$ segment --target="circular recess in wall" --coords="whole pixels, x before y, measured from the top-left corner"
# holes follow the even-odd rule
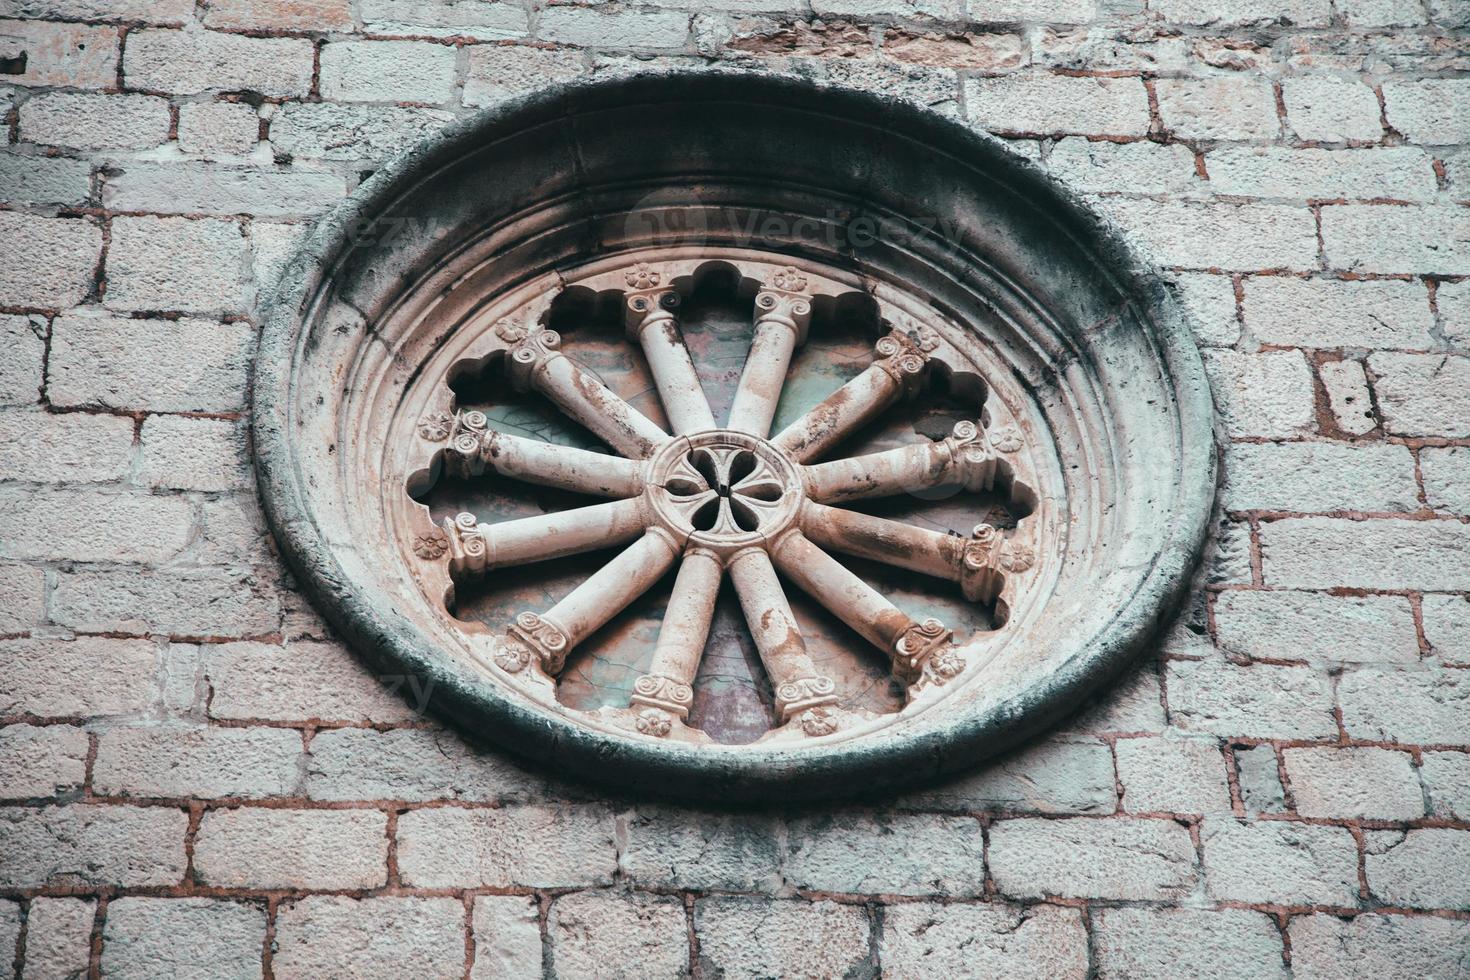
[[[471,733],[567,772],[630,789],[734,800],[868,793],[959,770],[1042,729],[1113,677],[1174,607],[1198,558],[1214,494],[1212,406],[1198,354],[1164,286],[1075,197],[996,141],[906,104],[788,79],[717,73],[660,73],[551,89],[459,124],[392,162],[321,223],[288,268],[265,320],[255,383],[255,446],[267,513],[284,553],[331,622],[385,673],[414,673],[437,707]]]

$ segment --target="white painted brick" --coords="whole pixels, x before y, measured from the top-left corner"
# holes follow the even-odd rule
[[[336,105],[328,103],[293,104],[285,105],[271,122],[271,140],[277,150],[298,158],[337,160],[381,160],[433,134],[455,118],[452,113],[431,109],[391,106]]]
[[[361,17],[368,32],[376,34],[446,37],[468,37],[483,40],[497,40],[524,37],[529,29],[528,11],[515,3],[504,0],[410,0],[360,0]]]
[[[90,560],[147,563],[161,562],[179,555],[189,543],[193,520],[193,503],[180,497],[164,497],[108,488],[67,489],[53,488],[30,490],[14,487],[0,487],[0,556],[25,560],[67,560],[83,554]],[[90,506],[107,515],[109,533],[102,538],[76,522],[76,514]]]
[[[1336,426],[1349,435],[1363,435],[1378,427],[1379,421],[1371,399],[1365,368],[1360,360],[1344,358],[1319,364],[1318,370]]]
[[[587,71],[584,54],[573,50],[552,50],[523,46],[482,45],[469,48],[467,73],[463,90],[463,101],[466,106],[478,107],[487,106],[540,87],[574,79]]]
[[[229,221],[144,217],[118,217],[112,221],[112,239],[108,254],[105,304],[111,309],[226,314],[243,312],[247,303],[244,284],[247,267],[247,244],[239,226]]]
[[[474,749],[458,736],[444,731],[405,729],[380,732],[360,727],[318,732],[311,741],[306,771],[305,793],[315,800],[387,799],[412,801],[461,800],[480,802],[502,802],[530,798],[540,786],[536,777],[515,766],[500,753]]]
[[[1182,729],[1221,736],[1294,739],[1331,737],[1335,735],[1330,687],[1326,676],[1313,668],[1262,664],[1238,665],[1218,660],[1178,660],[1166,664],[1166,686],[1171,719]]]
[[[872,966],[869,960],[869,922],[864,908],[825,901],[770,901],[738,897],[716,897],[699,900],[694,906],[694,928],[699,941],[699,957],[704,970],[720,976],[747,975],[777,977],[827,977],[850,976]]]
[[[4,76],[6,83],[23,86],[56,86],[82,88],[112,88],[116,83],[120,33],[116,27],[55,23],[18,19],[0,21],[0,53],[9,58],[25,54],[24,71],[20,74]],[[28,11],[15,11],[22,16],[32,16]]]
[[[968,896],[984,893],[983,840],[979,821],[969,817],[910,814],[874,815],[844,813],[796,820],[790,825],[785,877],[796,887],[828,892]]]
[[[987,130],[1042,134],[1065,133],[1132,136],[1146,135],[1149,128],[1147,94],[1138,78],[1101,78],[1048,75],[1016,75],[998,78],[972,78],[965,83],[966,107],[970,121]]]
[[[1470,102],[1470,78],[1434,78],[1409,80],[1388,80],[1383,85],[1385,112],[1389,125],[1412,142],[1431,145],[1452,144],[1470,142],[1470,110],[1465,109]]]
[[[1106,744],[1096,739],[1048,738],[989,762],[976,772],[904,798],[901,804],[906,808],[971,811],[978,810],[1053,813],[1105,813],[1114,811],[1116,795],[1112,759]]]
[[[1288,977],[1281,935],[1270,915],[1239,909],[1200,910],[1190,909],[1108,908],[1097,913],[1093,928],[1093,945],[1097,952],[1097,977],[1136,980],[1171,980],[1185,976],[1198,980],[1229,980],[1247,976],[1254,978]]]
[[[1399,596],[1336,596],[1321,592],[1274,591],[1229,591],[1221,593],[1215,605],[1215,621],[1219,647],[1228,653],[1252,658],[1302,660],[1329,667],[1353,662],[1418,662],[1419,651],[1409,599]]]
[[[1430,814],[1435,817],[1456,820],[1470,820],[1470,752],[1424,752],[1419,772],[1426,796],[1430,802]]]
[[[19,109],[19,135],[26,142],[81,149],[142,149],[158,146],[167,140],[170,127],[170,114],[167,100],[152,96],[51,92],[31,97]]]
[[[1348,966],[1355,975],[1375,977],[1379,980],[1420,980],[1431,977],[1451,977],[1462,973],[1470,957],[1470,921],[1420,916],[1369,914],[1343,919],[1333,915],[1317,914],[1293,917],[1289,925],[1293,974],[1296,980],[1340,980]]]
[[[1425,350],[1436,344],[1430,332],[1435,324],[1425,287],[1421,282],[1341,280],[1267,276],[1247,278],[1244,283],[1243,309],[1245,325],[1255,340],[1270,345],[1324,348],[1355,347]]]
[[[40,799],[74,792],[80,789],[84,780],[89,741],[86,732],[70,725],[54,725],[39,727],[21,724],[0,728],[0,798],[11,800]]]
[[[399,980],[408,976],[425,980],[459,980],[465,969],[465,906],[459,898],[376,897],[361,900],[335,896],[316,896],[282,904],[277,914],[276,943],[273,965],[277,980],[315,980],[328,975],[374,980]]]
[[[212,28],[283,31],[296,30],[319,32],[331,30],[352,30],[354,26],[350,0],[218,0],[212,0],[203,13],[204,24]]]
[[[125,897],[113,900],[107,908],[104,928],[101,965],[104,976],[141,980],[162,976],[258,977],[266,927],[264,904],[200,898],[165,898]]]
[[[102,244],[102,231],[93,221],[85,219],[41,217],[12,211],[0,211],[0,238],[7,246],[6,262],[0,264],[0,305],[51,308],[64,308],[80,302],[92,288]]]
[[[1427,828],[1402,832],[1388,831],[1370,832],[1365,835],[1366,873],[1370,893],[1388,905],[1462,910],[1470,905],[1470,831],[1438,828]]]
[[[245,102],[208,101],[183,104],[179,109],[178,142],[180,150],[187,154],[200,156],[210,160],[247,155],[258,145],[260,122],[258,109]]]
[[[1225,464],[1227,479],[1225,505],[1230,510],[1331,511],[1343,510],[1412,512],[1420,508],[1413,458],[1406,446],[1391,444],[1356,444],[1321,442],[1294,442],[1290,443],[1238,443],[1228,446]]]
[[[1155,900],[1181,896],[1195,886],[1194,851],[1187,828],[1170,820],[1026,818],[1000,821],[991,826],[989,857],[991,873],[1002,895],[1014,897],[1060,896],[1128,900]]]
[[[1231,347],[1239,340],[1241,329],[1237,316],[1234,284],[1228,276],[1200,273],[1177,273],[1171,276],[1177,297],[1189,320],[1197,342],[1203,346]]]
[[[29,978],[77,978],[86,976],[90,964],[91,938],[96,910],[96,901],[67,898],[38,897],[32,900],[27,919],[24,977]]]
[[[321,92],[325,99],[360,102],[407,102],[439,104],[450,100],[455,84],[456,49],[450,46],[418,41],[345,41],[328,43],[321,52]]]
[[[524,885],[534,887],[581,887],[609,883],[615,868],[613,815],[601,806],[525,806],[491,809],[437,808],[414,810],[398,818],[398,860],[403,882],[422,887],[469,887]]]
[[[57,414],[21,409],[0,412],[0,479],[39,483],[78,483],[114,481],[125,478],[130,469],[133,453],[133,421],[123,417],[77,413]]]
[[[1287,748],[1282,753],[1297,812],[1305,817],[1396,820],[1406,820],[1422,817],[1425,811],[1422,791],[1409,754],[1380,748]]]
[[[1319,904],[1356,907],[1358,899],[1357,846],[1351,834],[1344,828],[1273,821],[1246,823],[1230,816],[1206,817],[1201,832],[1207,890],[1212,898],[1222,901],[1287,904]]]
[[[280,625],[281,615],[277,599],[266,584],[249,569],[62,570],[52,601],[52,616],[56,622],[76,629],[150,632],[189,637],[227,637],[252,636],[275,631]]]
[[[1049,152],[1045,165],[1053,174],[1080,190],[1089,192],[1182,193],[1202,188],[1203,184],[1196,172],[1194,154],[1189,148],[1176,144],[1165,145],[1146,141],[1118,143],[1071,137],[1060,140]]]
[[[1234,350],[1207,350],[1204,365],[1211,381],[1217,408],[1230,435],[1236,437],[1288,438],[1309,434],[1316,428],[1315,397],[1310,368],[1301,351],[1274,351],[1257,354],[1242,353]]]
[[[1459,665],[1470,665],[1470,600],[1463,596],[1427,594],[1422,599],[1423,626],[1426,639],[1433,649],[1434,656],[1447,663]]]
[[[152,487],[219,492],[241,489],[250,486],[243,425],[233,420],[160,415],[153,415],[144,419],[141,431],[141,455],[137,479]]]
[[[0,562],[0,634],[15,634],[24,632],[41,623],[46,618],[45,601],[46,584],[44,571],[40,568],[25,565]]]
[[[381,887],[387,880],[386,814],[378,810],[362,809],[332,810],[296,810],[250,807],[206,811],[201,822],[194,847],[194,870],[200,882],[217,887],[355,889]]]
[[[1451,275],[1470,274],[1470,211],[1463,207],[1374,204],[1327,205],[1322,211],[1322,234],[1329,268],[1362,273],[1435,273]]]
[[[33,404],[37,403],[43,378],[42,365],[48,328],[45,319],[39,316],[0,314],[0,343],[7,352],[7,356],[0,359],[0,404],[10,405]]]
[[[1470,590],[1470,565],[1463,560],[1470,545],[1470,526],[1452,520],[1410,521],[1388,519],[1357,521],[1314,517],[1288,519],[1264,523],[1260,528],[1265,582],[1276,587]]]
[[[94,316],[59,316],[54,323],[48,390],[52,404],[63,407],[97,406],[150,411],[233,411],[243,407],[246,376],[255,343],[254,330],[246,323],[223,324],[194,319],[168,320]]]
[[[280,646],[249,642],[214,645],[204,651],[205,674],[214,691],[209,711],[213,718],[399,722],[414,718],[414,709],[404,698],[423,694],[422,688],[407,684],[400,675],[385,675],[381,680],[339,643],[301,642]],[[396,684],[402,687],[404,697],[394,693]]]
[[[1392,670],[1385,668],[1366,667],[1344,673],[1339,683],[1338,694],[1344,725],[1349,735],[1360,739],[1393,741],[1411,744],[1437,744],[1470,745],[1470,678],[1465,670]]]
[[[201,163],[132,163],[109,177],[103,189],[103,202],[107,207],[121,211],[146,211],[167,214],[216,214],[274,218],[317,215],[346,195],[346,183],[340,175],[320,172],[216,165]]]
[[[1005,977],[1014,980],[1081,980],[1088,975],[1087,936],[1078,910],[1039,904],[1025,908],[990,902],[983,904],[949,904],[905,903],[884,907],[879,953],[885,976],[912,978],[943,976]]]
[[[81,636],[74,640],[48,639],[23,639],[0,641],[0,672],[7,680],[0,692],[0,715],[26,714],[47,717],[82,715],[96,716],[135,713],[145,710],[155,698],[156,647],[150,641]]]
[[[1470,279],[1456,283],[1442,282],[1438,285],[1436,299],[1440,315],[1443,335],[1452,345],[1470,347]]]
[[[113,886],[133,887],[177,885],[182,882],[185,869],[184,839],[189,817],[182,809],[81,804],[40,808],[0,807],[0,887],[25,888],[49,885],[61,887]]]
[[[475,951],[470,980],[501,980],[505,978],[542,976],[543,953],[536,898],[532,897],[481,895],[475,897],[472,915]]]
[[[208,91],[255,92],[265,96],[288,98],[306,96],[311,88],[314,59],[313,44],[307,39],[246,37],[241,35],[197,30],[180,31],[147,30],[130,33],[123,67],[125,82],[130,88],[187,95]]]
[[[81,205],[91,201],[91,164],[87,161],[3,151],[0,155],[0,200],[18,204],[44,204]]]
[[[666,49],[683,47],[688,39],[690,15],[683,11],[643,11],[624,9],[609,11],[597,7],[555,6],[542,9],[538,20],[537,35],[550,42],[589,47],[624,49]]]
[[[1280,129],[1273,91],[1268,81],[1247,76],[1223,76],[1203,78],[1167,78],[1156,81],[1156,91],[1161,119],[1165,127],[1179,138],[1212,140],[1221,139],[1275,139]]]
[[[1441,354],[1413,354],[1384,352],[1369,355],[1368,366],[1374,376],[1373,384],[1386,430],[1394,434],[1457,437],[1470,436],[1470,357]]]
[[[623,841],[618,862],[622,873],[641,886],[659,888],[686,888],[746,892],[775,892],[783,885],[779,871],[781,848],[776,820],[758,815],[725,816],[705,813],[698,821],[689,821],[685,812],[667,808],[645,806],[620,819],[620,837]]]
[[[1218,745],[1212,740],[1167,736],[1163,737],[1119,739],[1116,745],[1118,775],[1123,787],[1123,808],[1130,812],[1204,813],[1231,809],[1226,762]]]
[[[1383,137],[1380,105],[1372,88],[1360,80],[1323,75],[1288,78],[1282,82],[1283,101],[1286,108],[1288,127],[1299,139],[1324,142],[1343,142],[1352,140],[1377,141]]]
[[[634,965],[640,975],[667,977],[687,975],[689,953],[687,929],[683,905],[677,897],[601,891],[589,891],[557,897],[546,916],[550,958],[555,976],[562,980],[600,980],[608,975],[609,963]]]
[[[1234,752],[1242,801],[1248,815],[1254,816],[1260,813],[1276,813],[1285,810],[1285,793],[1280,781],[1278,760],[1274,749],[1268,745],[1252,747],[1237,747]]]
[[[119,727],[101,732],[94,768],[94,792],[108,796],[183,798],[238,797],[253,798],[292,795],[296,792],[302,748],[300,733],[290,729],[268,728],[223,728],[176,725]]]
[[[1250,271],[1284,268],[1299,270],[1316,269],[1318,250],[1316,228],[1311,211],[1305,207],[1271,204],[1258,204],[1158,202],[1127,199],[1102,199],[1094,202],[1138,245],[1152,253],[1157,264],[1204,270]]]
[[[1166,22],[1193,25],[1224,26],[1267,24],[1275,23],[1321,27],[1329,25],[1332,15],[1331,0],[1222,0],[1153,0],[1149,8]]]

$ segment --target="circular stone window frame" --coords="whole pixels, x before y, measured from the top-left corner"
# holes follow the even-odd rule
[[[1175,612],[1202,554],[1215,496],[1216,443],[1211,392],[1191,330],[1164,282],[1080,197],[994,138],[906,102],[786,77],[714,71],[674,71],[558,85],[461,120],[391,161],[320,221],[284,270],[263,315],[253,394],[253,439],[265,513],[284,556],[329,622],[383,675],[413,675],[431,707],[470,734],[564,773],[624,790],[724,801],[788,800],[872,794],[953,774],[1044,730],[1124,669]],[[1007,386],[1030,394],[1036,428],[1053,438],[1069,503],[1065,533],[1090,546],[1058,557],[1062,629],[1008,637],[1003,651],[928,709],[858,738],[728,745],[660,740],[589,722],[586,714],[530,701],[479,656],[425,627],[426,592],[400,556],[383,551],[392,536],[352,480],[352,459],[381,449],[385,432],[366,431],[348,409],[368,391],[371,415],[410,387],[416,371],[448,337],[428,329],[400,337],[381,332],[411,297],[419,325],[441,300],[448,323],[547,272],[656,244],[627,217],[635,209],[687,211],[713,249],[725,244],[715,218],[806,214],[826,235],[772,250],[828,266],[847,266],[874,290],[899,279],[930,288],[932,314],[973,336]],[[850,235],[854,213],[873,219],[866,244]],[[391,379],[364,379],[364,360]],[[529,206],[517,193],[532,188],[541,193]]]

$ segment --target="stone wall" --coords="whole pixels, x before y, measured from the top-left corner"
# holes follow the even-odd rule
[[[764,0],[549,5],[459,0],[0,0],[0,393],[0,916],[0,967],[33,976],[546,976],[1453,976],[1470,974],[1470,172],[1470,4],[1451,0],[823,0],[782,11]],[[412,678],[374,677],[333,639],[273,554],[253,488],[244,424],[257,303],[308,220],[348,192],[388,154],[457,116],[547,82],[650,63],[787,71],[897,94],[996,132],[1092,197],[1173,276],[1198,325],[1227,435],[1222,513],[1205,579],[1155,654],[1053,735],[958,782],[864,806],[735,814],[606,797],[474,747],[422,715]]]

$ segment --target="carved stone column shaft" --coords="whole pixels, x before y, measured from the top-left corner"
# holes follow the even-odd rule
[[[780,721],[784,723],[794,714],[807,708],[837,702],[834,682],[819,673],[808,653],[798,626],[766,551],[751,549],[736,556],[728,566],[745,618],[775,692]]]
[[[636,682],[630,704],[666,709],[686,718],[692,702],[692,688],[708,635],[723,572],[719,558],[708,550],[692,549],[684,554],[660,630],[649,672]]]
[[[458,465],[466,475],[477,475],[487,470],[515,479],[539,485],[599,496],[618,498],[637,496],[643,489],[640,464],[634,460],[487,430],[462,447],[458,438],[451,449],[459,461]]]

